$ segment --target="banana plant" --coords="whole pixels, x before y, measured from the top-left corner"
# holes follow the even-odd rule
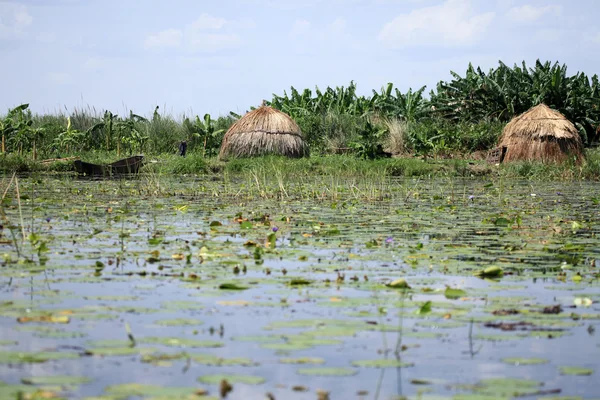
[[[187,138],[192,142],[192,145],[197,144],[194,142],[199,141],[202,145],[202,151],[203,157],[212,156],[216,155],[218,153],[223,134],[226,130],[222,129],[216,129],[215,121],[211,118],[210,114],[205,114],[202,120],[199,116],[196,116],[193,124],[187,117],[184,121],[185,128],[191,137]]]
[[[26,145],[27,140],[32,123],[30,115],[26,115],[25,112],[28,108],[30,104],[22,104],[10,110],[4,119],[0,120],[0,130],[2,137],[2,152],[6,152],[6,144],[9,142],[22,151],[23,145]]]
[[[67,126],[66,130],[60,133],[54,140],[54,145],[65,150],[67,154],[76,149],[80,149],[82,145],[85,141],[85,133],[81,132],[76,129],[72,128],[71,117],[67,117]]]

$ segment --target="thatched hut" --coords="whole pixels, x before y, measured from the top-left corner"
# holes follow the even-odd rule
[[[269,154],[280,155],[296,158],[308,156],[309,152],[299,127],[287,114],[268,106],[264,105],[248,113],[230,127],[224,136],[220,151],[219,158],[224,159],[231,157],[245,157],[260,156]]]
[[[535,160],[545,162],[561,162],[570,159],[580,162],[583,158],[583,146],[581,138],[577,129],[563,114],[550,108],[543,103],[532,108],[526,112],[516,117],[506,125],[499,140],[498,148],[503,149],[503,161]]]

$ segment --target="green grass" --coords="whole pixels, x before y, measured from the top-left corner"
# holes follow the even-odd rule
[[[495,176],[511,179],[542,180],[600,180],[600,149],[587,149],[586,160],[581,166],[573,163],[555,164],[546,164],[535,162],[518,162],[496,166],[484,162],[465,159],[426,159],[410,157],[367,160],[348,155],[328,155],[297,159],[273,156],[236,159],[224,162],[214,157],[204,158],[200,152],[191,152],[185,157],[169,154],[152,155],[146,156],[145,165],[141,170],[142,174],[157,175],[217,175],[226,177],[237,176],[256,182],[302,180],[321,177],[371,179],[376,180],[382,177],[421,177],[430,178],[443,176],[460,177]],[[22,173],[39,171],[66,172],[72,171],[72,161],[66,161],[44,164],[32,160],[31,154],[1,154],[0,159],[0,171],[6,174],[14,172]],[[80,154],[82,160],[99,164],[109,163],[125,156],[117,156],[115,152],[92,151]]]

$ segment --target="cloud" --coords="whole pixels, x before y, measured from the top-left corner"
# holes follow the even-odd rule
[[[354,47],[358,44],[352,38],[348,30],[346,19],[338,17],[329,23],[321,26],[314,26],[310,21],[303,19],[299,19],[294,22],[289,33],[289,37],[297,52],[302,53],[312,53],[326,48],[331,50],[341,50]]]
[[[221,50],[239,47],[242,43],[242,37],[234,30],[239,29],[253,29],[256,25],[250,20],[245,20],[235,21],[213,16],[203,12],[198,18],[181,29],[170,28],[147,36],[144,42],[144,48],[149,49],[183,47],[190,52],[216,52]]]
[[[33,21],[33,17],[29,13],[26,6],[17,4],[0,2],[0,39],[5,38],[10,38],[21,35],[27,27],[31,25]]]
[[[416,9],[406,14],[401,14],[385,25],[379,34],[378,40],[393,48],[399,48],[417,46],[453,47],[468,46],[477,43],[495,17],[494,11],[480,14],[475,13],[470,0],[448,0],[440,5]]]
[[[537,7],[530,5],[522,5],[524,6],[513,7],[507,12],[507,16],[512,20],[519,23],[530,23],[534,22],[538,20],[546,14],[560,15],[562,11],[562,7],[557,5],[552,5],[541,7]]]
[[[210,14],[202,13],[200,17],[191,24],[190,28],[193,30],[218,30],[222,28],[227,24],[227,20],[209,15]]]
[[[181,30],[173,29],[167,29],[152,35],[150,35],[145,39],[144,44],[144,48],[157,48],[172,47],[176,47],[180,46],[183,38],[183,33]]]

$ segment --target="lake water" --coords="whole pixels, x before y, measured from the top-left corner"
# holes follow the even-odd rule
[[[96,181],[41,175],[19,178],[20,206],[9,176],[2,181],[3,209],[0,279],[0,398],[17,398],[17,393],[53,393],[66,398],[197,398],[202,391],[217,399],[224,379],[233,387],[227,399],[301,399],[311,398],[350,399],[433,398],[538,398],[564,396],[599,399],[600,289],[599,281],[600,183],[542,183],[449,179],[366,182],[329,180],[254,185],[247,180],[144,177],[132,180]],[[479,277],[475,274],[493,265],[502,269],[503,276]],[[406,280],[409,291],[385,286],[400,277]]]

